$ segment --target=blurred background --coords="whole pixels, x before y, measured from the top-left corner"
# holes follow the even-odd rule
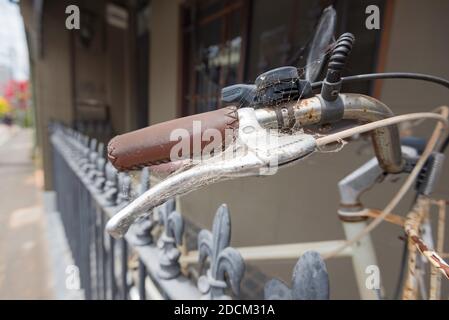
[[[57,121],[105,144],[115,135],[171,119],[218,108],[221,87],[237,83],[252,83],[260,73],[279,66],[292,65],[304,72],[306,65],[306,50],[323,9],[332,4],[337,12],[336,36],[351,31],[357,39],[344,75],[389,71],[418,72],[449,78],[448,1],[390,0],[360,1],[338,0],[169,0],[20,0],[0,0],[0,176],[3,182],[0,187],[0,298],[86,298],[86,291],[67,288],[67,267],[78,262],[70,235],[71,226],[48,214],[62,211],[58,193],[65,192],[65,203],[77,202],[76,196],[60,187],[76,183],[58,171],[48,126]],[[210,228],[218,205],[227,202],[232,218],[232,246],[236,247],[342,239],[343,231],[336,212],[339,203],[337,182],[373,156],[369,141],[363,140],[347,146],[339,153],[318,153],[274,176],[225,182],[192,193],[178,200],[178,209],[188,220],[190,229]],[[449,93],[444,88],[418,81],[402,80],[380,80],[346,85],[343,90],[371,95],[383,101],[397,114],[431,110],[449,101]],[[385,223],[372,232],[387,298],[393,298],[397,286],[403,243],[401,229]],[[327,261],[333,299],[359,299],[351,262],[347,257]],[[278,277],[290,284],[294,260],[256,262],[247,264],[261,279]],[[363,199],[368,207],[383,208],[403,180],[399,179],[369,192]],[[380,11],[380,29],[368,30],[365,23],[368,15],[365,11],[368,5],[376,5]],[[254,278],[245,280],[244,295],[260,299],[264,283]],[[80,29],[67,29],[68,5],[76,5],[80,11]],[[449,168],[446,164],[435,198],[448,198]],[[431,126],[424,125],[416,128],[402,127],[402,134],[428,137]],[[397,209],[397,213],[405,214],[413,197],[410,193]],[[189,240],[186,247],[195,248],[196,240]],[[90,279],[81,279],[81,290]],[[448,285],[444,284],[444,298],[448,295]],[[130,176],[137,181],[139,173]]]

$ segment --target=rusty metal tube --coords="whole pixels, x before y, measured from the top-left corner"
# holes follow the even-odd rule
[[[271,128],[275,129],[280,128],[289,128],[292,124],[299,127],[316,124],[321,122],[321,117],[323,106],[321,99],[317,96],[311,98],[287,102],[278,107],[277,110],[272,107],[256,109],[255,112],[256,117],[260,125],[266,128]]]
[[[372,135],[372,140],[374,151],[379,162],[380,167],[388,173],[398,173],[402,171],[404,163],[402,157],[401,147],[399,135],[399,131],[397,125],[392,125],[373,130]],[[343,119],[354,120],[362,122],[371,122],[383,119],[388,118],[394,115],[392,111],[383,103],[376,99],[365,95],[357,94],[340,94],[344,107]]]
[[[358,94],[340,94],[338,100],[330,102],[323,99],[318,95],[311,98],[293,102],[289,102],[279,107],[280,113],[271,108],[256,109],[256,117],[261,125],[268,128],[284,128],[292,124],[297,127],[301,127],[323,123],[335,123],[341,120],[351,120],[363,123],[372,122],[394,116],[393,112],[384,104],[378,100],[369,96]],[[380,166],[383,170],[389,173],[397,173],[402,171],[403,163],[398,127],[395,124],[390,126],[377,129],[372,131],[372,138],[374,150]]]

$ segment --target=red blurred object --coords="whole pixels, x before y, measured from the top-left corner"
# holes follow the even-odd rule
[[[11,105],[21,109],[25,109],[29,103],[27,103],[29,96],[29,84],[27,80],[20,81],[14,80],[9,80],[5,86],[4,95],[5,98]]]

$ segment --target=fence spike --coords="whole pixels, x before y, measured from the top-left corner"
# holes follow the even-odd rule
[[[116,205],[121,205],[127,202],[131,199],[131,178],[127,172],[120,172],[118,178],[118,192],[116,201]]]
[[[159,239],[158,244],[160,249],[159,258],[159,265],[158,276],[163,279],[172,279],[177,277],[180,273],[180,269],[179,258],[181,254],[177,246],[182,244],[182,240],[184,231],[184,222],[180,213],[175,210],[175,203],[174,199],[171,199],[162,206],[160,213],[161,222],[164,226],[164,230]]]
[[[132,235],[132,244],[138,246],[149,245],[155,242],[151,233],[154,228],[157,224],[154,218],[154,214],[148,214],[135,222],[131,227],[132,232],[128,233]],[[150,187],[150,182],[149,180],[150,176],[150,172],[148,167],[144,167],[141,172],[139,190],[139,195],[140,195],[147,191]]]
[[[106,173],[106,180],[104,186],[104,197],[107,204],[107,205],[111,206],[115,204],[116,202],[118,191],[118,185],[117,187],[118,179],[118,173],[116,168],[109,162],[107,162],[105,171]]]
[[[292,279],[292,288],[290,289],[286,284],[279,280],[273,279],[266,283],[264,291],[265,299],[270,300],[329,300],[329,278],[325,264],[319,253],[312,251],[306,251],[300,258],[294,267]]]
[[[202,229],[198,235],[198,243],[199,259],[200,265],[203,265],[208,257],[210,261],[210,266],[205,275],[200,276],[198,280],[198,288],[203,294],[202,299],[230,299],[231,297],[225,294],[229,284],[234,295],[239,296],[240,292],[240,284],[245,271],[245,264],[243,258],[235,248],[229,247],[231,232],[231,224],[229,211],[226,205],[222,204],[218,209],[214,220],[212,232]]]

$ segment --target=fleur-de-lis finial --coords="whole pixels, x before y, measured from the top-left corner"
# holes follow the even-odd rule
[[[96,170],[97,172],[94,184],[94,187],[99,191],[103,189],[106,181],[105,173],[106,167],[106,160],[103,156],[99,156],[96,163]]]
[[[104,144],[100,141],[97,146],[97,150],[91,152],[89,156],[90,160],[90,170],[87,175],[88,181],[92,181],[95,185],[96,179],[102,173],[98,168],[98,160],[102,158],[104,150]]]
[[[156,225],[153,214],[149,214],[145,216],[138,220],[131,226],[132,230],[131,234],[133,235],[132,244],[138,246],[148,245],[153,243],[153,237],[151,232]],[[150,172],[148,167],[145,167],[141,173],[139,189],[139,196],[145,192],[149,189],[150,185],[149,179],[150,177]]]
[[[89,148],[87,149],[85,157],[86,157],[86,162],[85,160],[84,164],[81,169],[82,173],[87,175],[91,169],[92,170],[94,168],[94,164],[92,162],[96,155],[97,140],[94,138],[93,137],[90,141]]]
[[[71,157],[77,159],[81,151],[81,146],[80,137],[78,132],[73,130],[70,130],[70,138],[69,142],[71,149],[70,147]]]
[[[127,172],[120,172],[118,178],[118,193],[116,201],[116,205],[120,205],[125,203],[129,201],[131,198],[131,193],[130,195],[131,189],[131,178]]]
[[[141,195],[147,191],[150,187],[150,171],[148,167],[144,167],[141,172],[139,190],[139,195]]]
[[[160,248],[158,276],[163,279],[172,279],[176,277],[180,274],[180,269],[179,258],[181,254],[177,246],[182,244],[182,240],[184,229],[184,222],[180,213],[175,210],[175,199],[170,199],[159,209],[159,218],[162,225],[164,226],[164,230],[159,239],[158,246]]]
[[[106,176],[106,181],[104,185],[104,197],[106,201],[107,204],[111,206],[115,204],[117,195],[118,193],[118,185],[117,187],[118,174],[117,170],[109,161],[106,165],[106,170],[105,168]]]
[[[267,282],[264,289],[265,299],[270,300],[329,300],[329,279],[325,264],[320,255],[314,251],[306,251],[300,258],[294,267],[292,279],[292,287],[291,289],[283,282],[277,279],[273,279]]]
[[[81,172],[83,172],[85,166],[88,162],[88,156],[90,151],[89,146],[89,137],[88,137],[84,135],[80,134],[79,137],[80,153],[78,161],[78,166]]]
[[[228,286],[225,277],[226,273],[233,293],[238,296],[240,292],[240,283],[243,277],[245,269],[245,265],[243,259],[240,254],[236,249],[229,247],[231,234],[231,224],[229,212],[227,206],[224,204],[218,208],[213,224],[212,232],[202,229],[198,235],[198,242],[199,260],[200,264],[204,264],[207,258],[210,257],[210,266],[205,275],[201,276],[198,281],[198,288],[203,294],[203,299],[231,299],[226,295],[225,291]]]

